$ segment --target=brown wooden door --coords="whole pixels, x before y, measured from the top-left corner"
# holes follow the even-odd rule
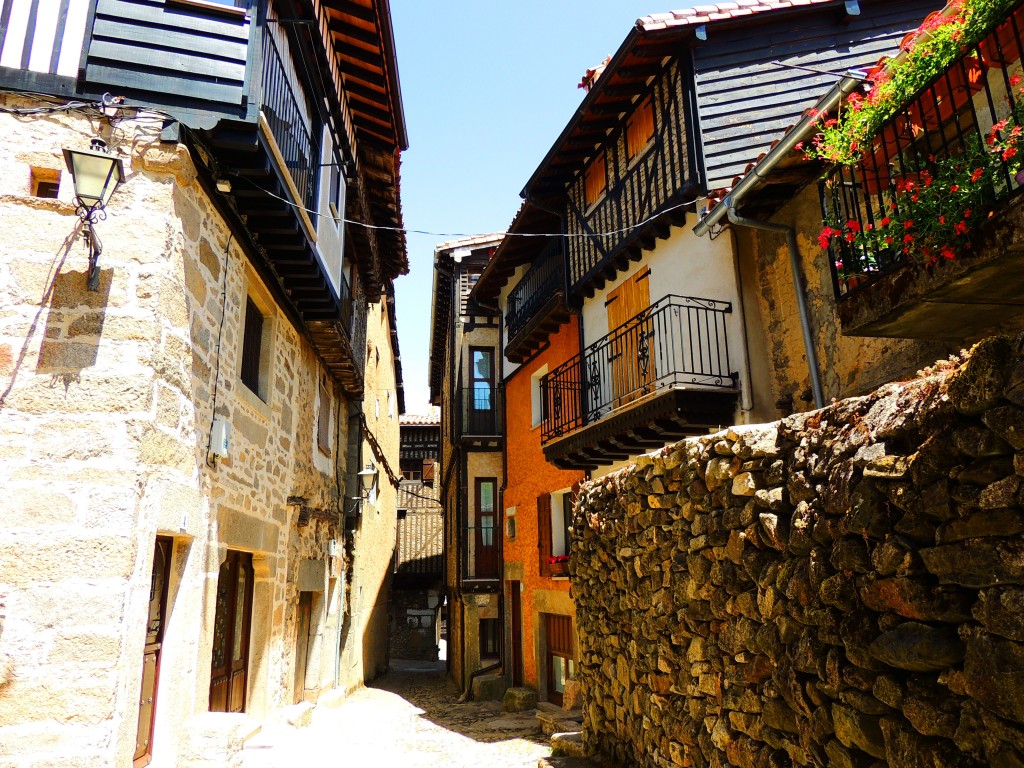
[[[650,307],[649,277],[651,273],[649,267],[643,267],[610,292],[606,301],[609,332],[613,334],[608,349],[608,353],[612,376],[612,391],[615,407],[619,407],[651,391],[656,375],[651,346],[654,325],[646,314],[641,314]]]
[[[220,569],[217,592],[213,647],[211,665],[210,711],[231,712],[245,712],[245,707],[253,583],[252,555],[247,553],[230,551]]]
[[[295,653],[294,703],[301,703],[304,699],[305,686],[313,596],[312,592],[305,591],[299,593],[299,601],[297,611]]]
[[[168,537],[157,537],[154,552],[143,664],[142,681],[139,706],[136,749],[133,758],[135,766],[148,765],[152,755],[152,734],[156,703],[159,666],[167,608],[168,586],[172,548],[172,540]]]
[[[511,644],[512,666],[512,685],[518,687],[523,685],[523,642],[522,619],[521,584],[519,580],[508,581],[511,607]]]
[[[496,510],[496,498],[497,480],[493,478],[477,478],[475,489],[475,511],[476,515],[474,573],[474,578],[498,578],[500,570],[496,532],[497,521]]]

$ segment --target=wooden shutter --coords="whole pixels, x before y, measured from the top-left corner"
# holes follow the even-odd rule
[[[649,317],[637,316],[650,306],[649,278],[652,270],[648,267],[643,267],[610,292],[606,301],[609,333],[614,334],[609,343],[609,358],[612,370],[612,385],[616,408],[628,403],[652,389],[656,377],[655,362],[649,345],[653,334],[653,324]]]
[[[544,614],[545,620],[546,639],[548,652],[553,655],[572,659],[574,655],[573,648],[574,648],[572,623],[572,617],[553,614]]]
[[[604,192],[607,186],[607,178],[605,158],[603,150],[590,162],[585,171],[585,196],[586,204],[588,208],[594,204],[601,196]]]
[[[551,557],[551,497],[547,494],[543,494],[537,497],[538,521],[538,530],[539,571],[542,576],[550,576],[552,572],[552,565],[546,561]]]
[[[653,108],[651,98],[649,97],[640,102],[627,122],[627,154],[630,159],[636,157],[643,151],[654,136],[654,125]]]

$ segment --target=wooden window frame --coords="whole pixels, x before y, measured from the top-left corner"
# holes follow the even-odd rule
[[[477,477],[474,483],[474,535],[473,578],[500,578],[501,563],[498,554],[499,538],[501,534],[500,521],[498,517],[498,483],[496,477]],[[494,519],[490,529],[490,543],[485,545],[484,538],[482,499],[482,489],[485,484],[491,484],[491,498],[492,508],[489,515]],[[496,566],[494,574],[481,575],[482,568],[482,552],[485,547],[492,550]]]
[[[167,611],[171,565],[173,557],[173,538],[166,536],[155,536],[154,553],[146,629],[146,638],[143,665],[143,681],[140,699],[146,697],[145,674],[148,657],[152,657],[154,666],[152,691],[148,703],[149,711],[148,720],[144,723],[143,701],[140,700],[138,729],[136,739],[136,750],[133,760],[133,768],[140,768],[149,764],[152,760],[153,738],[157,702],[159,694],[161,655],[167,621]],[[156,596],[159,621],[154,628],[152,612]],[[146,730],[145,744],[141,748],[138,742],[145,724]],[[159,583],[160,592],[158,596],[154,593]]]
[[[226,643],[225,666],[213,667],[216,656],[217,646],[216,641],[217,613],[215,610],[214,631],[214,641],[211,647],[211,669],[209,711],[246,712],[249,684],[249,670],[253,596],[254,592],[254,571],[251,553],[229,550],[220,568],[215,589],[219,595],[221,578],[226,578],[227,604],[222,642]],[[215,709],[214,696],[215,686],[219,685],[226,676],[226,685],[224,701],[226,709]],[[240,673],[242,677],[240,694],[242,702],[234,701],[234,680]],[[240,570],[245,572],[245,594],[240,597],[237,593],[238,576]],[[238,635],[241,669],[235,670],[234,642]],[[236,625],[240,615],[242,623],[241,628]],[[241,598],[241,612],[238,604]]]
[[[556,691],[554,669],[556,659],[565,660],[575,666],[576,662],[575,653],[575,623],[571,616],[559,614],[542,613],[543,623],[545,660],[547,669],[547,698],[551,702],[561,706],[563,702],[562,692]],[[572,679],[570,673],[564,680]]]
[[[269,407],[273,385],[273,370],[275,315],[273,302],[254,276],[250,275],[246,288],[245,299],[242,305],[238,352],[237,376],[243,387],[238,388],[239,394],[251,407],[269,417]]]
[[[548,577],[566,576],[570,575],[568,562],[548,562],[553,556],[553,498],[558,497],[562,504],[574,504],[579,492],[581,482],[576,482],[568,491],[551,494],[542,494],[537,497],[539,572],[541,576]],[[565,520],[565,514],[563,505],[563,525],[569,525]],[[568,540],[566,541],[566,554],[568,554]]]

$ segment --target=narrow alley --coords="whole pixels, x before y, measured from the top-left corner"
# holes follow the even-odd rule
[[[336,698],[337,706],[322,703],[314,709],[308,725],[267,724],[261,733],[248,742],[243,753],[243,768],[284,768],[306,763],[323,764],[336,755],[338,765],[369,766],[376,768],[453,768],[486,766],[490,768],[536,767],[539,761],[551,754],[548,738],[541,733],[533,710],[521,713],[504,713],[500,701],[459,702],[459,693],[445,675],[444,662],[392,661],[389,672],[367,687],[345,698]]]

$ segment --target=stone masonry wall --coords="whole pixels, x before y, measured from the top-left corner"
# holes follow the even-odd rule
[[[587,486],[577,511],[572,556],[573,594],[578,610],[586,742],[623,766],[833,766],[837,767],[1024,766],[1024,351],[1024,340],[999,337],[979,344],[966,360],[937,365],[915,380],[768,425],[735,429],[681,443]]]

